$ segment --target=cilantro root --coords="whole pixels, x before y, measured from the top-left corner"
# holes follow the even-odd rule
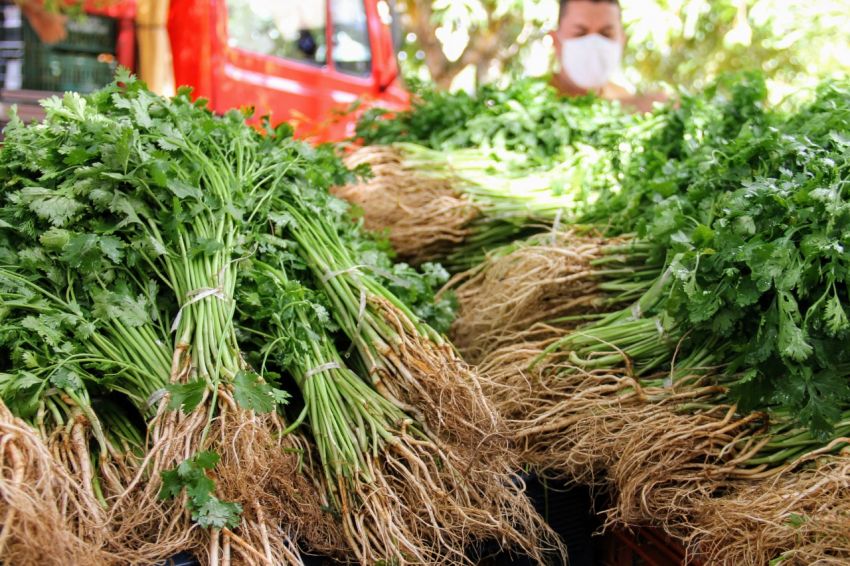
[[[417,174],[416,170],[404,164],[401,153],[392,147],[367,146],[358,149],[346,157],[346,164],[353,169],[367,164],[373,176],[360,182],[334,188],[333,193],[362,209],[365,229],[381,234],[385,233],[399,257],[416,264],[439,259],[450,254],[456,246],[473,234],[473,221],[480,216],[479,209],[454,188],[449,181]]]
[[[561,329],[571,324],[566,320],[572,318],[574,325],[581,324],[582,317],[628,303],[635,293],[630,288],[641,290],[641,276],[652,269],[646,267],[647,255],[640,245],[629,238],[609,239],[570,229],[533,237],[493,251],[482,264],[466,272],[456,275],[446,288],[455,291],[459,305],[459,314],[452,327],[451,338],[466,360],[479,364],[489,353],[516,342],[515,333],[525,330],[538,323],[555,323]],[[615,289],[624,291],[619,293],[605,292]]]
[[[14,416],[4,404],[0,402],[0,464],[0,516],[2,523],[0,530],[0,552],[6,561],[17,564],[49,563],[55,561],[71,563],[98,563],[117,558],[102,547],[104,540],[99,526],[106,516],[90,489],[56,460],[37,430],[24,421]]]
[[[263,288],[270,300],[240,314],[240,323],[262,337],[264,361],[293,375],[305,403],[305,422],[312,431],[322,469],[322,485],[330,506],[340,518],[343,533],[356,558],[363,563],[412,560],[420,563],[469,562],[465,552],[470,537],[483,540],[498,537],[542,560],[544,548],[560,550],[551,532],[544,526],[516,486],[503,481],[514,472],[507,458],[498,464],[482,453],[480,441],[472,451],[456,445],[450,433],[433,434],[403,411],[391,397],[383,396],[349,369],[322,326],[322,309],[316,309],[320,295],[291,279],[280,257],[268,252],[251,263],[249,279],[242,287],[249,294]],[[446,419],[454,418],[445,407],[441,408]]]

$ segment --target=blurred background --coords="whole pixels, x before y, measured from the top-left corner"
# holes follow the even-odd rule
[[[677,87],[698,89],[723,72],[760,69],[769,79],[772,97],[779,98],[822,77],[850,69],[850,0],[621,0],[628,42],[623,80],[640,90]],[[558,2],[554,0],[400,0],[398,6],[406,32],[400,59],[405,76],[433,82],[443,88],[474,89],[476,85],[491,81],[508,81],[520,75],[543,75],[550,72],[554,63],[552,41],[546,34],[556,26]]]
[[[88,93],[109,82],[119,64],[132,69],[157,93],[172,94],[176,85],[189,85],[217,111],[248,105],[287,120],[316,125],[346,111],[354,101],[373,101],[389,108],[404,108],[409,102],[409,93],[424,85],[442,89],[473,91],[484,83],[504,84],[523,76],[546,77],[554,67],[554,50],[549,32],[556,27],[559,0],[195,0],[0,0],[0,124],[14,103],[24,118],[39,117],[38,100],[52,93],[70,90]],[[621,0],[628,41],[624,67],[615,82],[634,92],[698,90],[724,72],[758,69],[767,77],[771,101],[778,101],[829,76],[850,72],[850,0]],[[333,131],[325,129],[318,139],[336,139],[352,133],[351,121]]]

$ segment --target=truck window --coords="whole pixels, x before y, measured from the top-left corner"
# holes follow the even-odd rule
[[[326,36],[326,17],[325,2],[302,0],[227,0],[228,28],[228,42],[230,47],[237,47],[244,50],[323,66],[327,59]]]
[[[332,54],[335,68],[339,71],[355,75],[366,76],[371,74],[372,59],[364,0],[330,0],[331,12],[333,20],[333,47]]]

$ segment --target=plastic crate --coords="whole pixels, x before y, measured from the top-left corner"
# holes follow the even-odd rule
[[[57,52],[43,52],[31,57],[29,52],[25,52],[23,84],[23,88],[27,89],[47,91],[75,91],[83,93],[88,93],[96,90],[110,83],[117,65],[114,58],[88,54],[80,54]]]
[[[182,553],[178,555],[169,559],[164,563],[159,566],[200,566],[198,561],[190,554],[186,553]]]
[[[23,34],[23,39],[28,47],[83,53],[91,53],[95,54],[106,53],[115,53],[117,37],[117,21],[103,16],[87,15],[79,18],[73,17],[68,19],[66,23],[67,37],[62,41],[48,45],[43,45],[28,22],[24,21],[22,26]]]
[[[68,20],[68,38],[61,43],[46,45],[41,42],[27,21],[23,21],[23,68],[22,87],[26,89],[48,91],[75,91],[86,93],[99,89],[111,82],[117,64],[115,56],[115,47],[117,23],[113,19],[96,16],[89,16],[83,20]]]

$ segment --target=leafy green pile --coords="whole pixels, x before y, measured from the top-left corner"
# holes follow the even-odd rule
[[[596,185],[602,191],[589,210],[579,217],[581,221],[607,226],[612,233],[636,232],[641,236],[663,239],[679,228],[685,216],[694,214],[693,204],[700,198],[699,192],[711,194],[733,185],[758,157],[757,148],[750,145],[751,138],[770,126],[776,114],[766,109],[767,89],[762,77],[754,72],[724,76],[699,94],[682,94],[675,104],[658,109],[639,124],[621,131],[615,154],[609,158],[614,165],[617,182]]]
[[[560,96],[554,88],[538,79],[526,79],[514,82],[504,89],[491,85],[484,85],[474,95],[463,92],[451,93],[426,87],[416,93],[411,110],[393,114],[379,108],[369,109],[357,123],[356,136],[369,145],[382,145],[403,142],[416,143],[435,150],[446,151],[468,148],[480,148],[498,161],[506,151],[520,154],[524,165],[530,167],[554,165],[559,162],[566,147],[580,143],[597,147],[615,147],[619,131],[637,119],[621,111],[618,105],[592,97],[569,99]]]
[[[730,89],[712,91],[710,100],[690,98],[669,113],[639,155],[630,158],[619,193],[601,200],[589,217],[608,220],[611,233],[636,230],[666,261],[663,273],[634,307],[612,314],[564,340],[561,347],[575,351],[571,358],[587,369],[622,359],[610,349],[613,344],[631,357],[638,370],[646,374],[669,365],[675,349],[678,369],[724,365],[731,397],[743,411],[766,410],[787,442],[777,439],[772,445],[783,461],[847,433],[850,422],[850,361],[844,345],[850,331],[845,248],[848,243],[848,180],[850,176],[850,83],[833,80],[822,85],[811,102],[788,114],[764,108],[765,84],[753,74],[727,84]],[[599,352],[612,354],[606,363]]]
[[[52,442],[54,430],[78,426],[82,435],[90,428],[96,441],[96,467],[82,481],[106,506],[107,498],[121,495],[123,485],[131,485],[142,457],[154,463],[154,469],[187,466],[186,443],[198,451],[225,451],[216,430],[231,421],[257,427],[257,434],[271,435],[279,419],[275,410],[287,397],[246,365],[233,330],[233,298],[240,257],[251,252],[249,235],[259,219],[269,214],[268,197],[282,183],[332,162],[336,181],[346,174],[331,154],[306,160],[308,149],[293,141],[281,147],[274,163],[264,150],[265,138],[245,126],[243,116],[235,112],[219,119],[183,91],[172,101],[161,100],[125,74],[115,84],[87,98],[71,93],[45,101],[46,122],[28,127],[14,119],[7,129],[0,172],[4,181],[2,206],[4,314],[3,399],[15,413],[42,427],[46,441]],[[97,410],[101,399],[136,408],[119,421],[125,431],[148,421],[153,442],[131,444],[129,458],[121,457],[126,444],[112,442]],[[190,505],[200,526],[219,528],[240,524],[239,506],[201,495],[196,481]],[[73,470],[90,459],[86,442],[78,441],[69,457]],[[220,473],[239,473],[240,462],[229,458]],[[194,419],[178,428],[177,408]],[[167,416],[160,415],[158,399],[169,396]],[[139,508],[155,507],[155,501],[143,500]],[[148,484],[155,493],[158,480],[154,475]],[[109,482],[107,495],[101,482]]]
[[[652,117],[627,114],[615,103],[592,97],[570,99],[560,96],[553,87],[535,78],[514,82],[503,90],[491,84],[484,86],[475,94],[445,92],[426,89],[419,93],[410,110],[393,114],[377,109],[369,110],[358,123],[357,137],[368,145],[392,144],[401,154],[403,167],[427,177],[447,180],[458,195],[457,207],[466,207],[470,201],[479,213],[466,227],[448,226],[434,228],[446,230],[445,240],[456,241],[458,230],[466,231],[466,238],[440,260],[450,271],[457,272],[479,264],[488,250],[550,228],[554,224],[580,217],[599,194],[611,194],[619,184],[624,143],[630,139],[636,146],[658,122]],[[413,206],[404,206],[403,202],[397,215],[412,214]],[[381,225],[388,222],[391,232],[393,220],[380,217]],[[411,224],[413,219],[399,218],[396,222]],[[380,188],[387,183],[378,180],[376,186]]]
[[[731,398],[743,410],[768,410],[775,421],[796,431],[807,429],[808,440],[795,439],[800,447],[819,445],[820,439],[846,433],[850,406],[847,356],[840,344],[847,338],[850,301],[846,288],[845,247],[848,115],[848,83],[838,80],[825,83],[809,103],[789,111],[768,108],[766,82],[757,72],[725,76],[701,93],[687,95],[647,116],[624,119],[608,113],[604,104],[580,99],[573,108],[554,97],[544,85],[522,82],[501,92],[491,86],[478,95],[426,93],[411,111],[380,121],[374,115],[361,124],[361,135],[370,143],[397,142],[409,165],[424,175],[445,175],[483,211],[470,226],[471,234],[445,262],[453,270],[475,264],[483,251],[556,224],[589,224],[610,235],[636,234],[649,249],[652,262],[665,265],[654,283],[640,275],[645,294],[632,309],[612,313],[566,338],[559,347],[571,351],[570,359],[585,370],[623,362],[613,345],[629,355],[636,371],[646,376],[670,365],[675,351],[677,368],[724,365]],[[523,112],[535,116],[534,127],[516,117]],[[576,127],[565,125],[582,111],[584,123]],[[528,161],[510,150],[529,153]],[[554,131],[560,142],[547,137]]]
[[[616,104],[591,98],[566,100],[540,80],[522,80],[503,90],[491,85],[484,87],[476,94],[424,91],[411,110],[389,116],[376,110],[366,114],[359,125],[358,135],[368,144],[395,144],[405,157],[405,164],[425,175],[451,179],[458,193],[468,196],[482,212],[470,228],[472,234],[445,263],[454,270],[474,265],[484,251],[523,236],[557,221],[603,225],[612,233],[635,232],[641,234],[668,232],[676,228],[679,208],[687,206],[685,193],[696,189],[689,186],[717,183],[720,175],[712,169],[723,157],[713,151],[737,138],[741,128],[758,128],[768,118],[764,108],[767,94],[763,78],[756,73],[725,76],[700,93],[682,95],[680,99],[647,115],[626,115]],[[654,205],[659,198],[667,199],[663,211]],[[741,137],[741,152],[749,149]]]
[[[688,218],[667,213],[666,218],[680,218],[678,231],[670,230],[674,283],[667,310],[690,327],[706,330],[730,343],[731,370],[746,373],[734,392],[743,410],[776,406],[792,414],[818,434],[830,433],[834,424],[850,415],[850,376],[845,342],[848,336],[848,264],[844,249],[850,243],[848,195],[850,168],[850,83],[829,83],[821,87],[814,102],[784,120],[768,127],[750,121],[712,168],[720,171],[715,183],[693,184],[687,195],[691,209],[699,213]],[[664,202],[658,208],[681,211],[674,203]]]

